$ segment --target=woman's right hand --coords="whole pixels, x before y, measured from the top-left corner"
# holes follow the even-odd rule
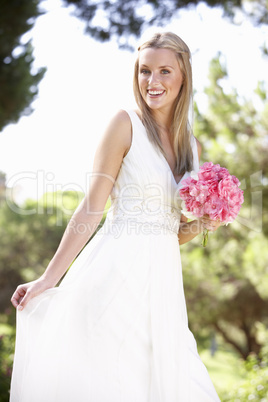
[[[43,277],[40,278],[34,281],[24,284],[19,285],[13,294],[11,298],[11,302],[13,306],[19,310],[23,310],[23,309],[30,300],[43,292],[48,289],[52,287]]]

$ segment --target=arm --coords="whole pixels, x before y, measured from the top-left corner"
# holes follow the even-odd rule
[[[188,222],[186,217],[182,215],[181,218],[181,222],[179,231],[178,236],[180,245],[184,244],[191,240],[199,234],[205,229],[209,229],[207,230],[214,232],[220,225],[221,227],[221,223],[217,221],[214,221],[206,217],[204,217]],[[202,151],[202,147],[199,141],[196,139],[198,153],[199,161],[200,161]]]
[[[47,289],[55,286],[94,232],[102,218],[106,203],[112,189],[123,159],[130,147],[131,143],[131,123],[126,111],[120,111],[111,121],[107,128],[95,154],[93,169],[93,173],[89,191],[81,204],[70,220],[68,224],[58,248],[56,252],[42,276],[35,281],[18,286],[11,299],[12,304],[15,308],[19,306],[20,311],[27,304],[29,300]]]

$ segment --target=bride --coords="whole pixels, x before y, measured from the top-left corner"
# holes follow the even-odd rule
[[[137,110],[120,110],[110,122],[100,141],[95,157],[91,185],[88,193],[71,219],[55,254],[41,277],[33,282],[19,285],[10,299],[17,312],[17,332],[10,402],[208,402],[220,401],[207,372],[198,354],[195,340],[188,326],[180,257],[180,246],[194,238],[206,228],[214,232],[221,223],[202,218],[189,222],[181,214],[179,190],[182,178],[188,177],[192,170],[198,170],[201,146],[192,133],[188,120],[188,114],[192,99],[192,75],[190,50],[182,39],[173,33],[168,32],[154,35],[140,46],[134,70],[134,92],[137,104]],[[104,225],[87,245],[88,241],[100,222],[109,196],[111,197],[111,206]],[[62,282],[56,286],[63,276]]]

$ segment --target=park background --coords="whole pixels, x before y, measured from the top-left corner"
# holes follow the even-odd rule
[[[228,168],[230,172],[238,177],[246,200],[236,221],[210,236],[208,246],[203,250],[200,237],[181,247],[185,289],[190,327],[196,337],[201,356],[207,366],[222,401],[268,401],[268,331],[268,291],[267,158],[268,142],[267,65],[268,11],[266,2],[216,1],[212,9],[204,2],[186,7],[184,3],[171,0],[161,1],[95,1],[9,1],[0,4],[0,277],[0,402],[7,402],[14,349],[15,323],[15,312],[10,303],[10,297],[18,283],[34,279],[42,273],[56,249],[68,220],[87,190],[95,150],[107,122],[118,109],[135,107],[132,91],[133,66],[140,37],[148,31],[171,30],[183,38],[192,51],[193,76],[195,93],[194,118],[194,133],[203,145],[202,161],[212,161]]]

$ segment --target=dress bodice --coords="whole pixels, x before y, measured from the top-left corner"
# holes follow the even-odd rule
[[[124,158],[117,178],[113,187],[111,194],[111,206],[107,215],[108,221],[115,223],[127,220],[159,226],[163,227],[168,230],[178,233],[180,220],[181,206],[181,201],[179,195],[180,184],[182,179],[190,175],[190,172],[186,172],[179,182],[177,183],[167,161],[161,152],[153,145],[149,139],[145,128],[135,111],[127,111],[131,120],[132,126],[132,141],[131,146],[127,154]],[[199,165],[196,141],[192,135],[193,166],[194,170],[198,170]]]

